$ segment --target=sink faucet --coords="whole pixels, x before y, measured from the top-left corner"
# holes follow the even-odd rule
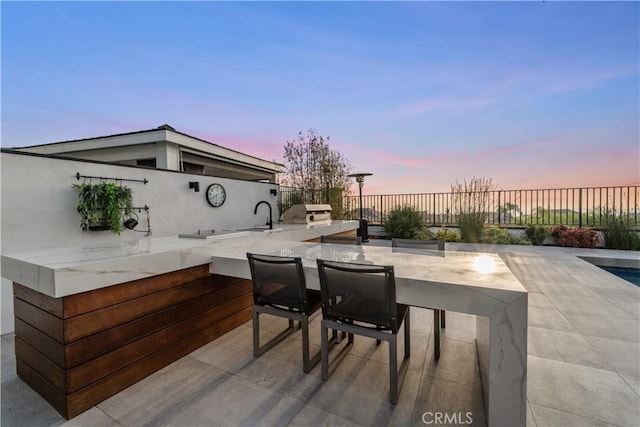
[[[269,207],[269,219],[267,225],[269,226],[269,230],[273,228],[272,221],[272,208],[270,204],[266,201],[261,201],[257,203],[254,209],[254,214],[257,214],[258,207],[262,204],[264,203],[265,204]]]

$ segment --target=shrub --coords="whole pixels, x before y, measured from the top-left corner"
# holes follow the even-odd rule
[[[627,223],[623,217],[614,213],[616,212],[608,212],[605,217],[605,224],[603,230],[602,229],[605,239],[606,248],[625,250],[640,250],[640,238],[637,233],[629,228]]]
[[[443,226],[440,230],[439,229],[434,237],[438,240],[449,242],[456,242],[460,241],[460,235],[454,230],[448,230]]]
[[[476,243],[481,241],[484,224],[484,214],[480,212],[466,212],[464,213],[460,213],[457,220],[461,235],[461,241],[468,243]]]
[[[491,202],[492,194],[496,188],[491,179],[473,177],[468,183],[465,179],[461,184],[456,179],[456,183],[451,186],[452,198],[452,204],[456,207],[457,221],[460,230],[462,241],[472,243],[479,242],[482,237],[482,232],[487,212],[491,212]]]
[[[565,247],[590,248],[594,248],[599,242],[598,234],[594,230],[583,228],[569,228],[563,225],[559,225],[552,229],[551,234],[555,239],[557,245]]]
[[[430,240],[435,239],[435,237],[433,233],[429,228],[425,227],[424,228],[416,233],[415,239],[422,240]]]
[[[498,227],[488,227],[483,230],[482,239],[481,238],[482,243],[499,244],[527,245],[532,244],[527,240],[519,237],[512,234],[506,229]]]
[[[414,239],[426,232],[426,227],[421,213],[416,209],[410,206],[406,206],[402,207],[397,207],[389,212],[384,223],[384,232],[388,238]]]
[[[531,224],[528,224],[525,229],[525,234],[529,240],[533,245],[542,245],[544,241],[550,234],[548,228]]]
[[[551,236],[557,239],[558,238],[568,230],[568,227],[564,225],[558,225],[554,227],[553,227],[550,232]]]

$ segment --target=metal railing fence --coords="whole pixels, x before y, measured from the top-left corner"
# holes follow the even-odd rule
[[[486,224],[492,224],[508,227],[521,227],[531,224],[549,226],[561,224],[572,226],[597,228],[604,226],[607,215],[614,214],[625,219],[628,226],[640,230],[640,186],[607,186],[605,187],[588,187],[541,189],[497,190],[485,192],[483,196],[483,212]],[[448,192],[432,193],[362,195],[363,216],[371,224],[382,224],[390,211],[399,207],[410,206],[421,212],[426,224],[430,226],[455,226],[457,222],[457,214],[464,211],[464,200],[478,195]],[[286,208],[295,203],[326,203],[322,192],[305,190],[280,186],[280,202],[282,207]],[[355,219],[359,218],[359,195],[344,195],[342,205],[346,219]]]

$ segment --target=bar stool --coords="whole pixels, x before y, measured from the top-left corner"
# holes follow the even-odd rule
[[[422,240],[406,239],[392,238],[392,247],[428,250],[434,250],[445,251],[445,242],[438,240]],[[432,309],[434,312],[434,354],[435,360],[439,360],[441,347],[441,328],[444,329],[446,322],[444,310]]]
[[[321,296],[319,291],[306,289],[305,279],[302,266],[301,257],[283,257],[251,254],[247,253],[252,276],[254,305],[253,310],[253,345],[254,357],[259,357],[295,331],[294,321],[298,321],[302,330],[303,372],[308,373],[320,361],[321,351],[310,358],[309,343],[309,317],[321,307]],[[289,327],[260,347],[260,338],[259,317],[262,313],[289,319]]]
[[[327,381],[330,376],[352,346],[354,333],[355,334],[389,342],[389,368],[390,402],[396,405],[401,387],[407,372],[410,353],[410,325],[409,306],[396,303],[395,282],[393,267],[327,261],[318,259],[317,262],[321,288],[323,318],[321,325],[322,380]],[[348,343],[343,347],[330,366],[329,361],[329,347],[328,328],[348,333]],[[403,322],[405,344],[403,361],[398,371],[397,350],[397,334]]]

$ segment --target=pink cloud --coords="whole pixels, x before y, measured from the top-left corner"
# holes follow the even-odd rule
[[[545,91],[552,94],[584,89],[588,89],[601,84],[607,81],[632,76],[638,76],[638,64],[627,66],[621,66],[614,68],[579,74],[578,73],[565,76],[546,76],[542,75],[542,78],[550,82]]]
[[[392,194],[403,193],[448,192],[453,182],[483,176],[491,179],[500,189],[527,189],[595,186],[640,185],[640,147],[626,145],[602,146],[596,138],[589,138],[586,133],[578,132],[574,134],[558,135],[500,147],[465,151],[450,150],[422,160],[422,167],[397,171],[383,166],[370,169],[375,174],[367,180],[365,187],[365,194]]]

